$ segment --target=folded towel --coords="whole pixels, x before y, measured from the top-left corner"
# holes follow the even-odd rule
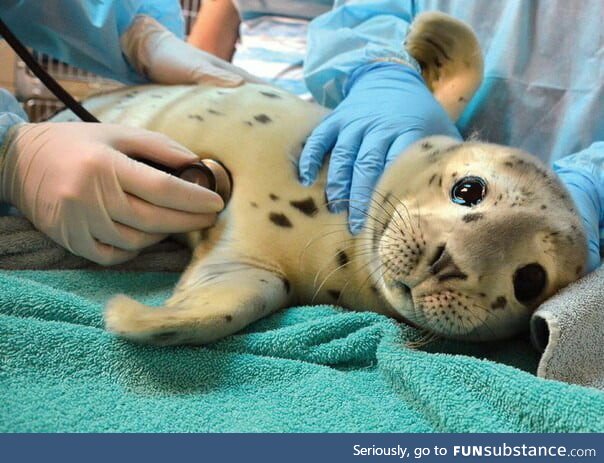
[[[76,256],[57,244],[45,235],[37,230],[27,219],[19,216],[0,217],[0,269],[28,269],[37,270],[54,269],[103,268],[81,257]],[[121,265],[112,267],[111,269],[149,271],[169,271],[180,272],[185,268],[190,259],[190,252],[185,246],[173,240],[169,239],[144,249],[138,257]]]
[[[169,296],[178,274],[79,270],[62,271],[0,271],[0,431],[314,431],[455,432],[516,431],[531,432],[604,431],[604,391],[542,379],[518,368],[534,371],[539,357],[526,337],[493,344],[464,344],[436,341],[423,350],[405,348],[406,341],[417,340],[416,332],[378,314],[347,312],[328,306],[300,307],[279,312],[249,327],[246,331],[206,347],[157,348],[131,344],[117,339],[102,329],[102,305],[112,294],[124,292],[147,304],[158,305]]]
[[[532,337],[535,344],[543,353],[536,373],[542,377],[604,389],[604,266],[600,268],[564,289],[541,306],[532,317],[531,324]]]

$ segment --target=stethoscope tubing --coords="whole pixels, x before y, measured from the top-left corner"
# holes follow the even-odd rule
[[[148,165],[209,189],[219,194],[226,204],[231,195],[232,181],[229,171],[220,162],[210,159],[198,161],[174,171],[160,164],[138,159]],[[99,123],[101,122],[68,93],[49,73],[44,70],[25,46],[12,32],[0,18],[0,34],[34,74],[45,86],[79,118],[84,122]]]

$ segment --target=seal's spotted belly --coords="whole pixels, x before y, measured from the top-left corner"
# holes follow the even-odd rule
[[[438,335],[473,340],[495,339],[511,335],[526,327],[533,309],[560,288],[582,275],[586,256],[585,237],[570,198],[552,173],[530,155],[505,147],[476,142],[462,143],[446,137],[431,137],[411,146],[388,167],[372,195],[366,226],[359,236],[349,235],[346,214],[329,214],[324,200],[325,168],[313,186],[306,188],[298,182],[297,161],[305,139],[327,111],[272,87],[249,84],[229,90],[204,86],[148,86],[131,88],[94,98],[86,105],[100,120],[161,131],[201,157],[219,160],[230,170],[233,180],[232,198],[212,229],[187,236],[194,253],[192,261],[164,308],[152,308],[118,295],[107,306],[106,323],[109,330],[134,341],[161,344],[203,344],[222,338],[279,309],[296,304],[329,303],[355,310],[371,310],[405,320]],[[457,21],[431,12],[415,21],[407,45],[425,65],[423,74],[434,95],[452,117],[456,117],[480,83],[483,62],[473,34]]]

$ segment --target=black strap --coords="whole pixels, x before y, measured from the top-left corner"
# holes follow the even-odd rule
[[[0,18],[0,34],[29,68],[57,98],[61,101],[75,114],[84,122],[101,122],[88,111],[78,102],[49,74],[42,68],[26,48],[14,35]]]

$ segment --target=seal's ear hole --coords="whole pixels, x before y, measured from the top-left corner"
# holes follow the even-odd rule
[[[487,191],[487,185],[485,180],[479,177],[473,176],[467,176],[456,182],[451,191],[451,201],[457,204],[468,207],[472,207],[480,203],[486,197]]]
[[[547,281],[547,274],[544,268],[539,263],[531,263],[516,270],[513,277],[514,294],[517,300],[522,303],[529,303],[536,299],[544,291]]]

